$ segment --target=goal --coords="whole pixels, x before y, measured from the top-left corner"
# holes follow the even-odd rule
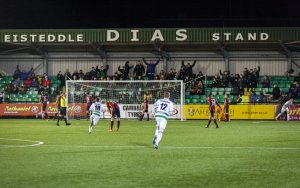
[[[106,101],[116,101],[119,105],[121,114],[121,118],[130,119],[137,118],[141,111],[143,111],[143,105],[144,95],[148,96],[149,102],[149,109],[151,112],[152,106],[156,100],[163,98],[163,93],[166,91],[170,92],[170,99],[174,104],[174,112],[170,115],[169,119],[177,119],[184,120],[184,113],[183,109],[184,97],[184,85],[182,80],[147,80],[139,81],[141,80],[118,81],[111,80],[107,81],[77,80],[68,80],[66,83],[66,88],[68,108],[68,119],[81,119],[86,118],[86,99],[87,95],[92,95],[92,98],[99,97],[104,106]],[[109,111],[103,113],[101,118],[110,118]]]

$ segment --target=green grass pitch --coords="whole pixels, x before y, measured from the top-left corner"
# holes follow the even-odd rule
[[[152,140],[155,128],[154,121],[122,121],[120,132],[108,132],[109,120],[101,120],[91,135],[87,133],[89,121],[83,120],[72,120],[72,126],[66,127],[62,122],[60,127],[56,126],[54,121],[30,120],[2,120],[0,122],[0,188],[13,187],[39,187],[44,188],[49,187],[80,187],[84,188],[91,187],[220,187],[300,187],[300,122],[252,121],[232,121],[228,123],[220,122],[220,128],[216,129],[213,123],[209,129],[205,128],[207,121],[169,121],[164,135],[158,150],[152,149]]]

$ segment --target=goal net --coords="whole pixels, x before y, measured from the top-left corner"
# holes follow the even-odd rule
[[[184,85],[182,80],[166,80],[162,81],[158,80],[150,80],[140,81],[136,80],[128,81],[116,81],[112,80],[106,81],[95,81],[87,80],[83,81],[79,80],[68,80],[66,83],[66,88],[68,108],[68,119],[83,119],[87,118],[86,112],[87,110],[87,96],[90,95],[94,98],[99,97],[104,106],[107,101],[114,101],[118,103],[120,108],[121,118],[130,119],[137,118],[139,114],[143,111],[143,105],[144,97],[147,96],[149,103],[149,112],[151,115],[152,106],[157,100],[163,98],[163,94],[165,91],[170,92],[170,99],[174,104],[174,110],[169,118],[172,119],[178,119],[183,120],[184,118],[183,106],[184,98]],[[107,111],[102,114],[101,118],[110,118],[110,113]]]

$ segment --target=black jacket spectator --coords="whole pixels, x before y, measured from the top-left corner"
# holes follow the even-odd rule
[[[66,69],[66,71],[64,75],[64,82],[62,82],[62,86],[65,86],[66,84],[66,80],[71,80],[72,76],[68,69]]]
[[[193,70],[192,69],[195,65],[196,63],[196,59],[191,66],[189,62],[186,66],[183,60],[182,63],[182,67],[184,67],[185,72],[187,76],[192,77],[194,77]]]
[[[98,72],[96,71],[95,67],[92,67],[92,69],[89,73],[90,79],[95,80],[93,79],[97,78],[97,76]]]
[[[272,91],[273,99],[273,100],[277,100],[280,99],[281,95],[280,88],[275,84]]]
[[[72,79],[74,80],[78,80],[79,78],[79,74],[77,70],[76,69],[72,75]]]
[[[79,79],[83,79],[85,75],[81,69],[79,72]]]
[[[119,65],[118,69],[119,73],[116,74],[118,74],[117,79],[118,77],[123,80],[125,79],[125,72],[124,68],[121,69]]]
[[[259,78],[260,68],[260,67],[259,65],[257,69],[255,68],[254,67],[254,72],[257,79]]]
[[[129,61],[126,61],[124,67],[123,65],[124,72],[124,76],[126,80],[130,77],[128,77],[130,70],[134,67],[129,65]]]
[[[145,69],[141,62],[139,62],[135,67],[133,71],[135,78],[136,79],[140,79],[138,80],[142,79],[144,72],[145,74]]]
[[[57,80],[60,80],[61,82],[61,86],[65,86],[65,79],[64,74],[63,76],[60,70],[57,75]]]
[[[185,71],[184,67],[181,67],[180,71],[179,71],[177,79],[180,80],[184,80],[185,79],[185,75],[186,71]]]
[[[202,81],[205,80],[205,76],[203,75],[202,71],[198,71],[200,72],[196,75],[197,80],[196,78],[197,81],[202,80]]]
[[[219,70],[219,72],[222,78],[222,80],[224,87],[228,87],[228,85],[230,81],[230,72],[228,71],[224,71],[223,74],[221,70]]]
[[[72,76],[68,69],[67,69],[64,75],[65,79],[65,80],[69,80],[73,77]]]
[[[166,76],[166,80],[174,80],[176,77],[176,73],[174,69],[171,69],[167,75]]]

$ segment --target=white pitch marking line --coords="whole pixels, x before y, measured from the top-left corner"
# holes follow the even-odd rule
[[[44,142],[40,141],[27,140],[19,139],[14,139],[4,138],[0,138],[0,140],[6,140],[13,141],[28,142],[32,142],[36,144],[24,145],[0,145],[0,148],[12,148],[21,147],[19,148],[25,147],[29,147],[38,146],[44,144]]]
[[[273,150],[300,150],[300,148],[287,148],[277,147],[279,148],[273,147],[244,147],[236,146],[238,147],[222,146],[215,146],[217,147],[211,146],[161,146],[161,148],[174,149],[254,149]],[[96,146],[80,145],[44,145],[42,146],[55,147],[77,147],[96,148],[148,148],[151,146],[136,146],[132,145],[124,146],[118,145],[110,146],[106,145],[100,146],[94,145]]]

